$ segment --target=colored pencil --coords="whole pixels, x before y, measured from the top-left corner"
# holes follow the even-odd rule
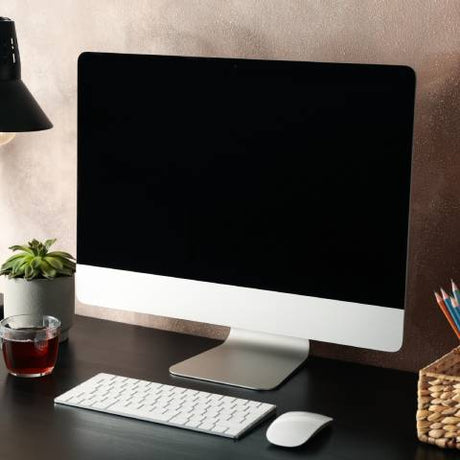
[[[453,318],[447,308],[441,296],[436,292],[434,292],[438,305],[448,321],[451,327],[454,331],[458,338],[460,339],[460,332],[459,328],[457,328],[456,324]]]
[[[440,288],[441,292],[442,298],[447,308],[451,314],[456,324],[458,329],[460,330],[460,310],[455,309],[452,304],[450,296],[446,293],[443,288]]]
[[[452,287],[452,291],[453,295],[455,298],[458,304],[460,304],[460,291],[459,289],[453,280],[451,280]]]
[[[449,299],[452,306],[452,308],[454,312],[460,320],[460,311],[459,304],[456,299],[455,297],[450,297]]]

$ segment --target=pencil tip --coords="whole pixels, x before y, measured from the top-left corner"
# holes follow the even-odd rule
[[[447,298],[449,297],[442,287],[440,289],[441,291],[441,295],[442,293],[443,298]]]

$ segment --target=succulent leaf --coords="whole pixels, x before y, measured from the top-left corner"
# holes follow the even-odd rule
[[[34,253],[32,248],[24,245],[14,245],[8,248],[13,251],[21,250],[28,253],[33,255]]]
[[[24,268],[24,274],[26,279],[31,279],[32,276],[34,271],[32,267],[30,265],[26,264]]]
[[[47,251],[56,241],[56,239],[49,239],[44,242],[44,245]]]
[[[31,261],[30,264],[34,270],[38,270],[40,268],[43,258],[39,256],[35,256]]]
[[[47,256],[43,259],[52,267],[57,270],[60,270],[64,268],[63,263],[58,259],[60,258]]]
[[[55,251],[47,253],[47,256],[54,257],[61,257],[65,259],[69,259],[74,260],[76,259],[70,254],[66,252],[62,251]]]

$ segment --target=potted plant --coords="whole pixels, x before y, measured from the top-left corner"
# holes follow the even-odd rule
[[[51,246],[55,243],[56,239],[48,239],[43,243],[34,239],[26,245],[15,245],[10,247],[11,251],[21,251],[11,256],[1,267],[0,274],[7,276],[4,297],[4,316],[7,317],[20,314],[44,314],[53,316],[61,320],[61,330],[60,341],[66,340],[73,321],[75,306],[75,283],[74,274],[76,269],[75,258],[67,252],[59,251],[49,251]]]

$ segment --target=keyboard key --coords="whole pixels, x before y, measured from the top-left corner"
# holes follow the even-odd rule
[[[228,435],[233,436],[237,436],[242,430],[242,426],[238,425],[238,426],[229,427],[225,433]]]
[[[183,415],[179,413],[178,415],[170,419],[170,422],[173,423],[180,424],[180,425],[184,424],[189,420],[188,418],[183,416]]]
[[[207,431],[211,431],[214,426],[214,424],[213,423],[205,422],[198,426],[199,429],[202,430]]]
[[[201,423],[201,421],[198,421],[190,420],[185,423],[185,426],[193,428],[197,428]]]
[[[163,421],[165,422],[169,420],[174,417],[172,417],[167,413],[154,412],[150,412],[149,417],[150,418],[153,420],[158,421],[158,422]]]
[[[224,433],[228,428],[228,427],[221,425],[215,425],[211,430],[212,432],[217,433]]]
[[[232,419],[228,420],[222,421],[219,421],[218,425],[223,426],[231,427],[235,427],[236,426],[241,427],[241,423]]]

